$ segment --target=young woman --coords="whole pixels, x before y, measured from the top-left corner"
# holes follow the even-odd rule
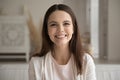
[[[80,37],[79,27],[78,27],[76,19],[74,14],[70,7],[66,6],[68,5],[60,4],[54,4],[56,5],[52,5],[47,11],[44,18],[42,33],[42,47],[40,53],[38,53],[34,54],[30,61],[29,66],[29,80],[96,80],[95,69],[95,67],[94,62],[92,58],[89,54],[85,53],[82,51],[82,47]]]

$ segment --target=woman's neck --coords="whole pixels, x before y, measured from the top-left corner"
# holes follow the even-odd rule
[[[58,64],[64,65],[67,64],[67,63],[69,60],[71,56],[71,54],[69,50],[69,47],[67,46],[64,46],[60,47],[54,47],[54,51],[52,55]]]

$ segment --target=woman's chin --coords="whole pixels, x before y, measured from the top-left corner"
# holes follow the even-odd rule
[[[62,47],[66,45],[68,45],[69,42],[64,42],[66,41],[62,42],[56,42],[55,45],[58,46]]]

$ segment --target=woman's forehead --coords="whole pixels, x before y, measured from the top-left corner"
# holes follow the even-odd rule
[[[54,21],[60,21],[64,20],[67,21],[65,20],[70,21],[72,21],[71,17],[67,12],[59,10],[56,11],[53,12],[53,14],[52,12],[48,19],[48,22],[56,20]]]

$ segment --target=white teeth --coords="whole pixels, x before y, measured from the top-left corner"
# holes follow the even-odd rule
[[[61,35],[57,36],[59,35],[54,36],[58,38],[63,38],[67,36],[65,35]]]

